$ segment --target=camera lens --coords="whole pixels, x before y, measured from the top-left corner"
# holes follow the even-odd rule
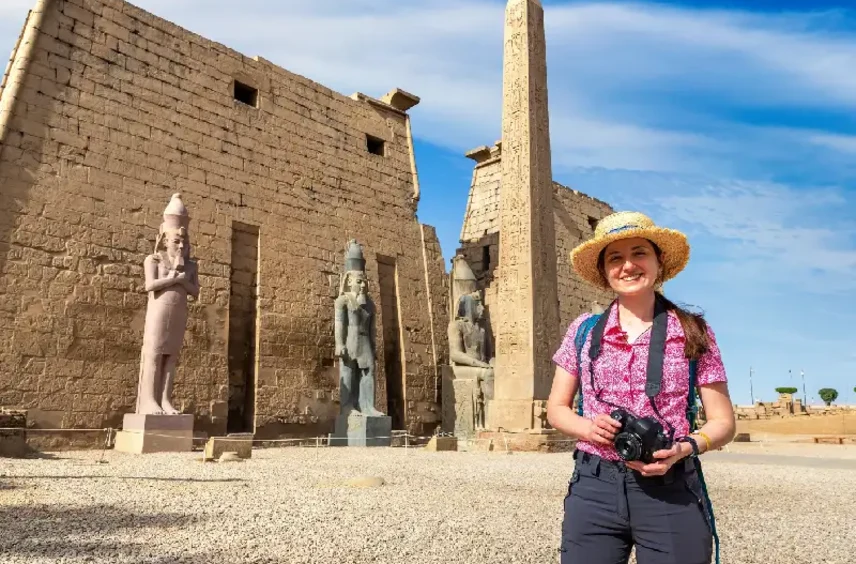
[[[642,441],[637,435],[630,433],[619,433],[614,440],[614,445],[619,455],[623,460],[629,461],[640,460],[642,453]]]

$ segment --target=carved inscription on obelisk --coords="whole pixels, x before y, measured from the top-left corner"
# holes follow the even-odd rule
[[[513,430],[533,428],[533,400],[548,398],[552,378],[551,355],[558,342],[559,314],[556,281],[556,257],[547,91],[546,50],[543,9],[539,0],[509,0],[506,10],[504,49],[502,139],[502,169],[500,203],[500,230],[497,309],[499,314],[495,326],[497,345],[494,400],[489,427]]]

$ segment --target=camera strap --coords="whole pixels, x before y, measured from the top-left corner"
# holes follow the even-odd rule
[[[668,312],[664,301],[659,293],[655,293],[654,317],[649,344],[645,391],[655,415],[668,428],[670,440],[674,440],[675,429],[660,413],[654,399],[661,389],[668,319]],[[616,299],[600,317],[592,329],[592,337],[589,352],[589,369],[590,383],[597,399],[613,408],[622,408],[601,398],[599,389],[595,387],[593,371],[594,360],[600,355],[603,334],[610,315],[610,309],[617,303]]]

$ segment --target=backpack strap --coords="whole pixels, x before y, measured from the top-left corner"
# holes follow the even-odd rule
[[[583,402],[582,369],[581,365],[582,349],[588,336],[599,320],[602,314],[595,314],[585,319],[578,328],[574,339],[576,354],[578,379],[580,383],[578,391],[579,399],[577,411],[578,415],[583,416]]]
[[[686,414],[689,424],[689,432],[691,433],[697,429],[697,415],[698,411],[697,404],[697,391],[696,387],[697,377],[697,360],[691,359],[689,362],[689,392],[687,401]]]
[[[697,404],[697,392],[696,388],[697,374],[697,360],[689,360],[689,393],[687,407],[687,416],[689,423],[689,432],[691,433],[698,429],[697,415],[698,411]],[[698,474],[702,488],[715,545],[715,560],[716,564],[720,564],[720,542],[716,528],[716,523],[712,505],[708,492],[702,469],[701,461],[697,456],[692,460]]]

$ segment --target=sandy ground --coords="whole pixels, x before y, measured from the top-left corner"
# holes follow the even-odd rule
[[[100,464],[101,452],[55,453],[52,458],[22,460],[0,459],[0,560],[4,563],[255,563],[289,562],[418,563],[465,562],[480,563],[557,562],[562,503],[573,464],[570,454],[432,453],[417,449],[291,448],[255,450],[250,461],[220,464],[200,462],[200,453],[134,456],[108,451]],[[727,451],[706,455],[705,468],[722,540],[722,564],[765,563],[843,563],[856,561],[856,446],[732,444]],[[359,476],[380,476],[387,482],[379,488],[353,488],[344,481]]]

